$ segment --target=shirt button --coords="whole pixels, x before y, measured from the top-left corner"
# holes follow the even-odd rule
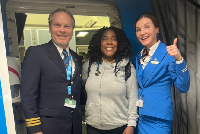
[[[73,111],[70,112],[73,113]]]
[[[71,84],[73,84],[73,81],[71,81]]]
[[[73,100],[73,95],[72,98]]]

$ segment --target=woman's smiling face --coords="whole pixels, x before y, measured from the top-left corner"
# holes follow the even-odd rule
[[[117,41],[117,37],[114,31],[110,29],[106,30],[102,35],[101,40],[101,50],[103,58],[107,60],[113,60],[115,55],[117,51],[117,45],[118,45]]]
[[[136,26],[136,35],[138,39],[142,44],[144,46],[147,48],[149,48],[154,45],[157,41],[157,36],[159,29],[160,28],[155,27],[151,19],[143,17],[142,19],[141,17],[141,19],[137,21]]]

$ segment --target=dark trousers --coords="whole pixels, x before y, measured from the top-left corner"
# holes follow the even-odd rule
[[[114,129],[108,130],[101,130],[93,127],[89,125],[87,125],[87,134],[123,134],[124,130],[126,129],[127,125],[122,126]]]

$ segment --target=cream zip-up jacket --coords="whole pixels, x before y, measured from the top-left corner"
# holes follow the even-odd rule
[[[131,75],[126,82],[125,79],[125,67],[129,61],[128,59],[124,59],[118,63],[116,71],[116,77],[114,71],[116,63],[109,63],[103,61],[99,66],[100,75],[96,77],[95,73],[97,69],[97,63],[92,63],[90,70],[89,76],[87,79],[88,71],[89,61],[85,62],[83,65],[82,77],[82,81],[85,82],[85,87],[87,95],[87,98],[85,110],[86,110],[85,117],[86,123],[98,129],[104,130],[108,130],[123,126],[123,125],[132,126],[136,126],[136,122],[138,117],[136,103],[138,92],[138,84],[136,78],[136,72],[134,67],[131,63]]]

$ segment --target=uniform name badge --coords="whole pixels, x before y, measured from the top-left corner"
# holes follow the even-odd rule
[[[71,99],[67,98],[66,97],[64,106],[72,108],[76,108],[76,100]]]
[[[143,103],[144,101],[140,99],[137,99],[136,103],[136,107],[137,106],[142,108],[143,107]]]

